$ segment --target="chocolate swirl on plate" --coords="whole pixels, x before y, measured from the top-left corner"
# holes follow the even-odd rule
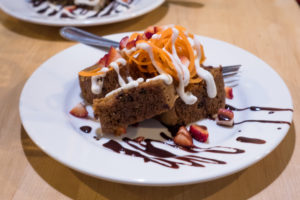
[[[109,1],[103,8],[96,8],[91,6],[81,5],[75,5],[73,0],[60,0],[62,1],[54,0],[30,0],[29,2],[31,3],[34,9],[38,14],[54,18],[58,18],[81,19],[87,19],[92,18],[103,17],[121,13],[126,11],[131,8],[131,4],[136,0],[131,0],[126,3],[121,0],[113,0]]]

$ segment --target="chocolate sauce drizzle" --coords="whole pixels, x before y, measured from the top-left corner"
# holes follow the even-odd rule
[[[273,114],[276,111],[288,111],[293,112],[293,109],[287,108],[282,108],[266,107],[252,106],[244,108],[237,108],[233,106],[227,104],[226,103],[225,108],[232,111],[242,111],[246,110],[257,111],[269,111],[269,114]],[[245,121],[238,122],[234,122],[234,125],[236,125],[248,122],[269,123],[282,124],[286,124],[291,125],[291,123],[287,121],[268,120],[243,120]]]
[[[161,141],[160,140],[146,139],[140,142],[130,138],[124,137],[122,140],[131,147],[133,148],[133,150],[124,147],[118,142],[114,140],[110,140],[106,143],[103,146],[117,153],[121,153],[132,156],[143,158],[145,162],[151,162],[167,167],[177,169],[181,165],[186,165],[196,167],[205,167],[205,164],[226,164],[226,162],[206,157],[191,155],[180,156],[163,149],[156,147],[153,143],[159,143],[167,145],[171,147],[191,153],[197,153],[204,152],[224,154],[238,154],[246,152],[241,149],[234,148],[228,147],[223,147],[219,146],[207,148],[203,148],[195,146],[191,148],[181,147],[174,144]],[[173,139],[162,132],[160,135],[169,142]],[[143,154],[139,152],[145,153]]]
[[[253,106],[242,108],[237,108],[233,106],[227,104],[226,103],[225,108],[232,111],[242,111],[246,110],[257,111],[274,111],[272,112],[277,111],[289,111],[293,112],[293,109],[286,108],[282,108],[266,107]]]
[[[105,147],[117,153],[121,153],[127,155],[136,157],[141,158],[146,162],[151,162],[166,167],[176,169],[183,165],[191,166],[196,167],[204,167],[208,164],[227,164],[223,161],[191,154],[196,153],[200,153],[205,152],[209,153],[226,154],[240,154],[245,152],[245,150],[231,147],[216,146],[212,147],[204,148],[193,145],[195,146],[189,148],[176,145],[173,141],[173,138],[169,136],[163,132],[161,132],[160,135],[165,141],[156,140],[150,139],[139,140],[126,137],[122,139],[126,144],[132,148],[132,149],[127,148],[123,146],[118,142],[114,140],[110,140],[102,145]],[[225,108],[234,111],[242,111],[246,110],[257,111],[269,111],[269,115],[277,111],[289,111],[293,112],[293,109],[283,108],[261,107],[256,106],[252,106],[244,108],[236,108],[230,105],[226,105]],[[260,139],[254,138],[250,138],[241,136],[235,139],[240,142],[258,144],[264,144],[267,142]],[[182,156],[158,147],[154,145],[155,143],[159,144],[163,144],[171,147],[178,150],[184,151],[190,154]],[[260,120],[245,120],[240,122],[234,123],[236,125],[248,122],[272,123],[281,124],[286,124],[291,125],[291,123],[286,121]],[[166,127],[173,136],[175,136],[178,130],[181,125],[169,126],[162,124]]]
[[[75,19],[76,17],[83,18],[91,18],[102,17],[111,15],[115,13],[117,14],[125,11],[126,10],[130,9],[130,4],[132,4],[134,0],[132,0],[127,3],[123,3],[120,1],[114,0],[110,2],[107,6],[101,9],[94,14],[88,16],[89,12],[94,12],[94,11],[91,7],[82,5],[75,5],[69,1],[67,0],[62,0],[58,3],[56,5],[54,0],[51,7],[49,3],[48,4],[49,0],[31,0],[30,2],[35,9],[36,7],[38,15],[39,14],[43,14],[47,12],[49,9],[49,14],[48,12],[47,16],[52,17],[57,16],[61,18],[66,18]],[[70,6],[74,6],[74,8],[70,9],[65,9]],[[65,14],[68,13],[70,14]]]
[[[90,133],[92,129],[90,126],[82,126],[81,125],[80,130],[85,133]]]
[[[259,139],[255,138],[241,137],[243,136],[236,138],[237,141],[247,143],[260,144],[264,144],[267,142],[264,140]]]
[[[184,125],[179,125],[179,124],[171,126],[172,125],[167,125],[161,122],[161,124],[165,127],[166,127],[173,137],[177,136],[176,135],[176,134],[181,126],[186,126]]]
[[[252,122],[265,123],[269,123],[282,124],[286,124],[291,125],[291,123],[287,121],[283,121],[269,120],[243,120],[245,121],[235,122],[234,121],[234,125],[242,124],[243,123],[248,122]]]

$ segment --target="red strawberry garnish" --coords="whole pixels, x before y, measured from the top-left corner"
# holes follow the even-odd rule
[[[106,54],[98,61],[100,62],[98,62],[100,67],[105,67],[107,62],[108,56],[108,54]]]
[[[208,138],[209,134],[206,127],[205,126],[201,126],[194,124],[190,126],[190,132],[193,138],[201,142],[206,142]]]
[[[134,141],[139,142],[139,143],[143,141],[144,141],[145,138],[142,136],[140,136],[136,138],[135,137]]]
[[[231,110],[227,110],[227,109],[222,108],[218,110],[217,118],[216,120],[217,124],[225,126],[233,126],[234,120],[234,114]]]
[[[130,49],[134,47],[136,47],[136,40],[131,40],[133,41],[129,41],[126,46],[126,49]]]
[[[117,50],[115,48],[111,47],[109,51],[107,60],[106,61],[106,66],[105,64],[106,68],[110,63],[115,61],[119,58],[121,58],[121,56]]]
[[[227,110],[227,109],[222,108],[218,110],[218,117],[230,119],[233,119],[234,118],[234,114],[231,110]]]
[[[70,114],[71,114],[76,117],[81,118],[86,118],[88,115],[88,113],[85,106],[81,103],[77,104],[75,107],[74,106],[70,112]]]
[[[155,32],[155,26],[150,26],[144,31],[147,32],[154,34]]]
[[[226,98],[231,99],[233,99],[233,89],[230,87],[225,87],[225,90]]]
[[[63,8],[71,13],[73,13],[73,11],[77,8],[76,5],[72,5],[70,6],[65,6],[67,7]]]
[[[147,39],[151,39],[154,33],[149,32],[145,32],[144,34]]]
[[[161,28],[156,26],[149,26],[144,33],[144,34],[147,39],[151,39],[154,34],[158,32]]]
[[[129,40],[129,37],[127,36],[123,38],[122,39],[120,42],[119,47],[120,51],[121,50],[125,48]]]
[[[193,146],[193,142],[192,137],[188,131],[184,126],[181,126],[178,131],[174,139],[174,143],[180,146],[188,147],[192,147]]]

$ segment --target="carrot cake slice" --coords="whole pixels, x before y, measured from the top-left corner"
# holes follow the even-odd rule
[[[95,65],[79,72],[79,79],[83,98],[88,102],[93,104],[94,114],[100,118],[101,126],[103,132],[120,134],[125,132],[127,126],[155,116],[162,122],[168,125],[187,124],[205,118],[209,117],[217,113],[218,109],[224,107],[225,99],[224,84],[221,67],[206,67],[202,65],[205,60],[204,49],[198,37],[186,31],[182,26],[169,25],[167,26],[160,26],[150,27],[143,33],[134,33],[129,36],[123,38],[118,49],[113,48]]]

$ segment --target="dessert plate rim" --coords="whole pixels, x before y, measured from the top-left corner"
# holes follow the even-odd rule
[[[4,0],[0,2],[0,8],[7,14],[18,19],[28,22],[42,25],[55,26],[78,26],[78,27],[103,25],[108,24],[120,22],[132,19],[141,16],[150,12],[162,5],[166,0],[156,0],[152,1],[142,0],[136,0],[136,5],[132,8],[122,13],[110,16],[103,17],[99,17],[88,19],[81,20],[79,19],[54,19],[50,17],[39,17],[32,8],[32,11],[27,4],[30,4],[24,0],[20,0],[21,6],[16,2],[12,3],[8,0]]]
[[[102,147],[93,144],[83,136],[79,134],[78,127],[74,128],[74,124],[70,123],[70,116],[68,112],[70,108],[65,104],[70,104],[65,102],[68,95],[68,91],[77,87],[77,73],[82,67],[81,62],[91,66],[104,52],[101,50],[86,46],[81,44],[77,44],[58,53],[42,64],[32,75],[27,81],[21,94],[19,107],[21,120],[26,131],[32,140],[45,152],[51,157],[69,167],[76,170],[94,177],[115,182],[137,185],[154,186],[166,186],[190,184],[207,181],[219,178],[235,173],[252,165],[260,160],[270,153],[283,139],[289,130],[289,126],[285,125],[273,136],[266,132],[267,143],[263,145],[249,144],[234,141],[230,139],[221,143],[221,145],[234,145],[231,147],[246,149],[245,157],[221,155],[228,163],[220,169],[219,166],[209,165],[204,168],[197,168],[186,166],[179,169],[171,169],[159,166],[152,163],[144,163],[142,159],[129,157],[124,155],[120,155]],[[251,88],[251,84],[244,83],[244,79],[251,82],[252,80],[257,81],[252,75],[256,73],[269,73],[271,83],[274,79],[279,89],[286,97],[283,101],[278,103],[279,106],[293,109],[292,99],[287,87],[278,74],[267,64],[252,54],[238,47],[222,41],[202,36],[199,36],[204,43],[204,49],[206,43],[216,45],[235,54],[240,54],[240,59],[250,59],[244,62],[238,63],[243,65],[243,70],[240,82],[242,86]],[[255,130],[255,126],[268,129],[269,125],[248,124],[244,126],[245,134],[252,130]],[[282,118],[286,121],[291,123],[293,112],[288,113],[278,113],[273,116]],[[78,54],[84,52],[88,54],[93,58],[87,60],[83,58],[75,58]],[[118,40],[128,33],[109,35],[108,38]],[[224,59],[224,65],[231,64],[232,58],[228,60]],[[58,126],[60,130],[54,130],[57,123],[63,123]],[[207,58],[211,54],[208,47]],[[154,171],[157,172],[159,177],[155,177]],[[240,133],[235,133],[235,137],[241,135]],[[71,68],[65,64],[73,64]],[[269,93],[271,97],[277,94]],[[259,100],[251,99],[254,103]],[[100,159],[105,158],[107,163]],[[60,61],[65,67],[60,66]],[[240,98],[237,93],[235,98]],[[271,124],[270,127],[277,128]],[[212,158],[219,158],[219,156],[215,156]],[[265,90],[262,85],[261,90]],[[57,108],[57,112],[52,111]],[[200,173],[205,171],[205,175]],[[57,69],[61,70],[58,74]],[[72,56],[74,60],[69,59]],[[199,173],[194,175],[195,171]],[[212,172],[207,171],[209,168]],[[36,91],[40,91],[38,95]],[[30,100],[34,97],[35,100]]]

